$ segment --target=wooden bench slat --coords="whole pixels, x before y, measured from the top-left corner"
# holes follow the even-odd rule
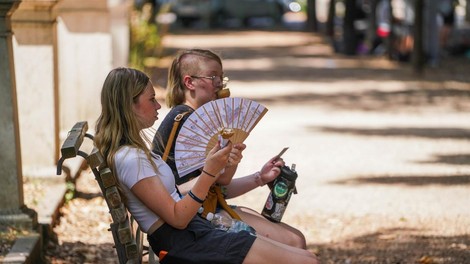
[[[130,226],[123,226],[118,229],[118,237],[121,244],[128,244],[132,242],[133,238],[131,231],[132,230],[128,227]]]
[[[77,122],[70,131],[68,135],[61,148],[61,152],[62,156],[64,159],[71,158],[75,157],[82,143],[85,136],[86,132],[88,129],[88,125],[87,121],[83,121],[81,122]]]
[[[106,189],[105,193],[105,197],[108,203],[108,206],[112,208],[117,208],[122,202],[121,197],[118,190],[116,186],[112,186],[112,187]]]
[[[139,251],[138,247],[136,243],[130,243],[125,246],[126,255],[128,259],[129,259],[127,263],[138,263],[134,261],[138,261],[139,255]],[[130,261],[132,262],[129,262]]]
[[[92,168],[97,168],[104,164],[104,159],[103,157],[97,148],[93,148],[92,152],[88,155],[87,160],[87,162],[91,169]]]
[[[109,168],[104,168],[100,170],[100,174],[99,176],[103,186],[105,189],[116,185],[116,181],[114,177],[114,176]]]
[[[110,212],[114,223],[121,223],[125,221],[127,216],[127,210],[123,204],[122,204],[118,207],[110,210]]]

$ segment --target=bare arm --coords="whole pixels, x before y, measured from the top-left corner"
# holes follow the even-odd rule
[[[176,228],[184,229],[194,216],[201,205],[187,194],[182,200],[175,202],[168,192],[158,176],[153,176],[140,181],[133,186],[131,190],[147,207],[162,218],[167,223]],[[198,198],[203,200],[206,196],[210,187],[217,179],[220,176],[218,172],[227,164],[232,145],[230,144],[222,149],[216,145],[209,153],[203,170],[217,176],[214,177],[202,172],[191,189],[192,193]]]
[[[196,183],[198,181],[198,177],[196,177],[182,184],[178,185],[178,188],[180,192],[182,195],[186,195]]]
[[[227,198],[234,198],[246,193],[256,188],[264,185],[274,180],[280,173],[280,167],[284,165],[284,161],[276,155],[268,161],[262,168],[260,171],[240,178],[236,178],[232,180],[230,184],[226,186],[226,194]]]

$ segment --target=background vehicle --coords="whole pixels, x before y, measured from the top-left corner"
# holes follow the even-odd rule
[[[280,2],[276,0],[192,0],[172,0],[171,12],[175,13],[176,17],[184,26],[188,26],[193,22],[201,20],[206,23],[211,27],[219,27],[224,26],[229,19],[239,21],[242,25],[247,26],[251,18],[262,17],[272,19],[276,23],[281,23],[284,9]]]

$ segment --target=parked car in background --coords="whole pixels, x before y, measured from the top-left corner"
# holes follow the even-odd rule
[[[276,0],[283,6],[284,12],[299,12],[302,10],[302,6],[300,2],[301,1],[296,0]],[[300,0],[304,2],[306,1]]]
[[[170,11],[174,13],[179,21],[185,26],[190,26],[193,22],[202,20],[202,21],[207,23],[211,27],[219,27],[225,25],[225,22],[230,19],[235,19],[242,23],[242,25],[247,26],[251,18],[270,18],[276,23],[281,23],[284,10],[284,6],[277,0],[173,0]]]

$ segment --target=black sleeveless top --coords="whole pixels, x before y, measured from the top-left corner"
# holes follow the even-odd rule
[[[164,151],[170,135],[174,122],[175,117],[180,113],[189,112],[195,111],[190,107],[186,105],[180,105],[173,107],[170,111],[165,117],[158,128],[157,132],[153,140],[152,151],[158,155],[163,156]],[[176,166],[174,158],[174,152],[175,142],[179,132],[183,124],[191,114],[186,114],[180,122],[178,127],[168,156],[167,163],[173,171],[175,181],[177,185],[183,184],[191,179],[200,175],[200,170],[196,170],[183,177],[180,177],[176,169]],[[161,140],[157,139],[161,136]]]

